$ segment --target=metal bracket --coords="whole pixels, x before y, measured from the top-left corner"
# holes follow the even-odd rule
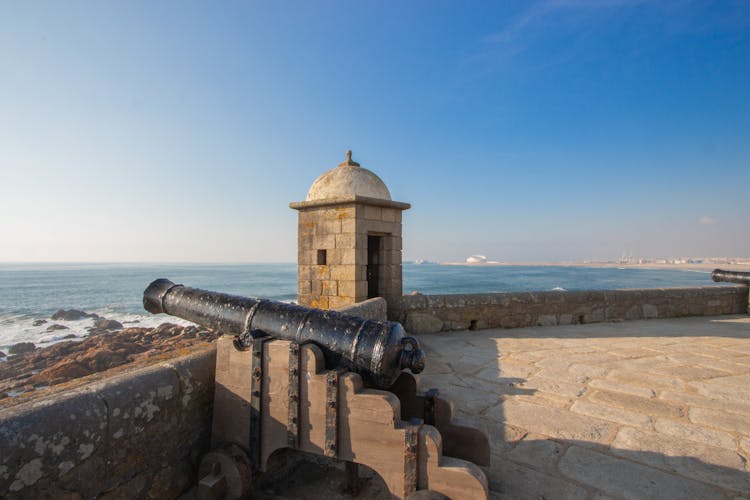
[[[289,446],[293,448],[298,448],[298,427],[300,403],[300,344],[292,341],[289,345],[289,357],[288,364],[289,368],[288,377],[288,410],[287,433],[287,441]]]
[[[252,463],[256,470],[260,470],[261,444],[261,438],[262,404],[263,396],[262,392],[263,384],[263,357],[264,343],[272,338],[269,336],[258,336],[253,336],[252,343],[251,388],[249,441],[250,457]]]
[[[253,341],[259,338],[270,338],[266,332],[259,330],[250,330],[234,337],[233,344],[236,349],[240,351],[245,351],[252,348]]]
[[[330,457],[337,457],[338,453],[338,411],[339,403],[338,399],[340,374],[341,375],[347,371],[338,367],[327,372],[326,395],[326,415],[325,438],[325,444],[324,455]]]
[[[432,388],[425,393],[423,397],[424,406],[423,408],[424,424],[435,426],[435,400],[438,396],[439,392],[437,388]]]
[[[418,482],[418,460],[419,434],[423,424],[423,419],[413,418],[406,428],[405,437],[404,460],[404,498],[417,490]]]
[[[265,333],[258,330],[252,330],[252,320],[260,304],[265,301],[261,298],[249,309],[244,322],[242,334],[235,337],[234,344],[238,350],[245,350],[250,347],[252,340],[259,336],[267,335]]]

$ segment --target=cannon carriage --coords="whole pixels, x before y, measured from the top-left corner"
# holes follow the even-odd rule
[[[225,333],[218,341],[211,451],[201,463],[199,490],[203,498],[240,498],[248,494],[253,477],[265,471],[272,453],[282,448],[290,448],[346,462],[349,491],[356,489],[357,464],[365,464],[381,476],[394,499],[429,494],[452,498],[487,498],[487,480],[479,465],[490,465],[489,439],[485,433],[453,417],[453,403],[441,397],[436,389],[420,393],[417,375],[424,367],[425,355],[415,338],[407,336],[399,323],[369,320],[290,304],[227,295],[178,285],[164,279],[154,281],[144,292],[144,308],[153,313],[168,313]]]

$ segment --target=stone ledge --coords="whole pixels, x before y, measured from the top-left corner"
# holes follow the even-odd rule
[[[387,302],[381,297],[376,297],[367,300],[335,309],[338,312],[353,316],[357,316],[365,319],[369,319],[383,321],[387,320]]]
[[[215,358],[215,348],[91,383],[81,387],[52,394],[46,398],[17,405],[0,412],[0,498],[57,497],[66,494],[76,497],[113,496],[139,497],[148,495],[174,497],[188,487],[196,465],[195,461],[209,446]]]
[[[303,210],[321,207],[355,204],[359,204],[376,206],[406,210],[412,206],[408,203],[401,202],[355,195],[346,197],[332,198],[318,200],[294,202],[289,203],[290,208],[298,210]]]
[[[615,321],[745,313],[748,306],[748,287],[739,285],[680,288],[604,290],[586,291],[557,291],[440,295],[414,295],[401,297],[397,317],[410,333],[421,334],[453,330],[550,326]]]

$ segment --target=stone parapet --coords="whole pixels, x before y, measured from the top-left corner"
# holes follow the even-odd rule
[[[376,297],[358,303],[337,308],[336,311],[346,314],[372,320],[385,321],[387,318],[387,302],[381,297]]]
[[[443,295],[417,295],[403,296],[400,301],[400,307],[393,318],[401,322],[408,331],[415,334],[454,330],[548,326],[628,320],[746,313],[748,301],[748,286],[712,286],[708,287],[579,291],[556,291]]]
[[[83,387],[53,394],[44,399],[17,405],[0,412],[0,498],[175,498],[192,485],[196,475],[197,461],[209,449],[214,386],[216,350],[210,349],[89,384]]]

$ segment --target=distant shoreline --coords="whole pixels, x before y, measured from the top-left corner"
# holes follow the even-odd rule
[[[477,263],[455,262],[444,262],[439,265],[454,266],[493,267],[518,267],[523,266],[546,267],[578,267],[601,268],[646,269],[660,270],[669,269],[674,270],[705,271],[709,272],[717,268],[736,271],[750,271],[750,263],[731,264],[703,263],[665,264],[653,263],[635,264],[607,262],[495,262]]]

